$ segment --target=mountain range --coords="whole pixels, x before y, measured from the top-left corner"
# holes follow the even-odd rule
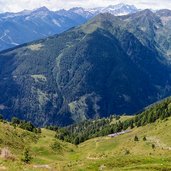
[[[170,59],[171,55],[171,33],[170,29],[171,23],[171,10],[161,10],[155,13],[149,10],[144,10],[132,14],[121,16],[115,16],[109,13],[99,14],[84,24],[80,26],[73,28],[61,34],[57,35],[19,46],[9,50],[4,51],[0,53],[0,111],[8,120],[13,116],[32,121],[36,125],[65,125],[91,118],[105,117],[114,114],[133,114],[141,110],[146,106],[171,94],[171,63]]]
[[[40,8],[32,11],[27,10],[17,13],[8,13],[10,12],[0,14],[0,51],[6,49],[22,44],[28,42],[39,39],[56,34],[58,34],[72,27],[80,25],[84,23],[88,20],[97,15],[101,13],[109,12],[115,15],[120,15],[132,13],[137,11],[136,7],[130,5],[122,4],[111,6],[101,8],[85,9],[78,7],[67,10],[51,11],[45,7]]]

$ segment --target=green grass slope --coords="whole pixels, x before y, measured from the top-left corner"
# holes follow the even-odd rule
[[[80,145],[79,147],[82,152],[82,156],[86,156],[88,160],[84,160],[89,163],[86,163],[82,170],[97,170],[103,166],[105,170],[171,170],[170,158],[171,156],[171,136],[170,132],[171,126],[171,117],[166,121],[159,121],[153,124],[147,125],[143,127],[135,128],[129,133],[114,138],[102,137],[90,140]],[[140,141],[133,141],[136,134]],[[146,136],[147,140],[143,141],[143,136]],[[154,144],[155,148],[152,148],[152,144]]]
[[[4,147],[8,148],[14,157],[14,159],[5,159],[0,156],[0,170],[6,170],[13,171],[24,170],[33,171],[40,170],[69,171],[85,171],[90,170],[94,171],[103,170],[107,171],[111,170],[118,171],[123,170],[148,171],[146,170],[155,171],[160,170],[164,171],[171,170],[171,118],[164,120],[158,120],[157,122],[141,127],[132,129],[131,132],[113,138],[105,137],[100,137],[89,140],[77,146],[64,142],[58,140],[54,138],[55,132],[43,129],[41,135],[36,138],[34,133],[30,133],[17,128],[17,130],[7,124],[0,124],[0,136],[3,141],[0,146],[2,150]],[[30,152],[33,158],[30,164],[24,164],[21,160],[24,146],[30,146]],[[135,134],[138,137],[139,141],[134,141]],[[145,135],[146,137],[146,141],[142,140]],[[20,135],[25,135],[25,139]],[[153,144],[154,148],[151,148]]]
[[[36,135],[36,134],[19,128],[12,126],[8,123],[6,123],[0,122],[0,170],[22,170],[24,166],[23,162],[21,162],[22,156],[25,148],[29,148],[31,143],[37,143],[38,139],[38,135]]]
[[[124,124],[128,121],[134,120],[133,127],[127,125],[126,129],[119,129],[120,131],[128,129],[130,131],[112,138],[108,136],[108,132],[102,137],[98,133],[96,139],[89,135],[89,140],[83,142],[78,145],[74,145],[67,142],[66,136],[63,142],[55,137],[61,129],[57,128],[57,132],[42,128],[40,133],[29,132],[18,127],[14,123],[14,118],[12,123],[4,122],[0,122],[0,170],[19,171],[23,170],[26,171],[42,171],[46,170],[59,171],[97,171],[95,170],[114,171],[130,170],[137,171],[167,171],[171,170],[171,116],[170,114],[171,98],[168,98],[160,102],[149,107],[141,113],[135,116],[122,116],[119,118],[113,117],[87,122],[87,126],[83,122],[84,128],[79,124],[66,128],[76,130],[76,129],[90,132],[96,129],[95,126],[98,122],[99,126],[95,132],[99,131],[106,128],[109,124],[109,127],[117,125],[118,122]],[[26,157],[30,159],[29,162],[26,162]],[[82,132],[78,131],[77,134],[81,134]]]

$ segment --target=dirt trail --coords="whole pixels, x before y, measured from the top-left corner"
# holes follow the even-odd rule
[[[2,171],[7,170],[5,166],[0,166],[0,171]]]
[[[52,169],[49,165],[35,165],[32,167],[37,168],[39,168]]]
[[[95,157],[88,156],[87,159],[92,160],[99,160],[101,158]]]

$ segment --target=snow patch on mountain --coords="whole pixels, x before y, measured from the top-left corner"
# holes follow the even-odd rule
[[[60,27],[61,27],[61,26],[57,20],[55,19],[53,19],[52,22],[56,25]]]
[[[116,5],[112,5],[105,7],[96,8],[86,9],[90,12],[94,14],[103,13],[110,13],[117,16],[131,14],[129,13],[134,13],[138,11],[138,10],[134,5],[130,5],[121,3],[121,4]]]

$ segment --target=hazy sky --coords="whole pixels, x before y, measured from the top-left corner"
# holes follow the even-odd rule
[[[171,9],[171,0],[0,0],[0,12],[12,11],[15,12],[20,11],[24,9],[33,9],[38,8],[42,6],[45,6],[52,10],[56,10],[64,8],[66,9],[71,8],[77,6],[86,7],[84,8],[89,8],[103,6],[111,5],[121,3],[133,4],[139,8],[149,8],[156,9],[167,8]]]

